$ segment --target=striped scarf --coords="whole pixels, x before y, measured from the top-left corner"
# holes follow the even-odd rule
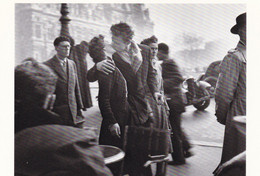
[[[135,72],[136,73],[139,69],[141,65],[143,60],[142,57],[141,50],[136,43],[137,42],[132,41],[131,42],[125,50],[120,50],[114,47],[114,48],[117,52],[122,58],[125,62],[129,63]]]

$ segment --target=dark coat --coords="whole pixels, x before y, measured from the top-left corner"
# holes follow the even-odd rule
[[[123,75],[127,82],[128,96],[128,101],[131,106],[131,118],[133,123],[139,125],[145,123],[149,118],[148,113],[153,110],[151,108],[151,102],[153,107],[156,107],[156,103],[153,96],[154,92],[159,92],[157,85],[156,75],[156,71],[152,68],[151,53],[150,48],[144,45],[139,45],[141,52],[143,60],[142,64],[136,74],[131,66],[131,65],[127,63],[122,60],[118,53],[114,53],[112,57],[117,67]],[[97,74],[96,65],[88,71],[87,77],[90,82],[93,82],[97,80]],[[154,119],[149,119],[152,120]]]
[[[89,83],[87,79],[87,68],[88,70],[86,56],[88,52],[88,46],[87,42],[83,41],[78,45],[74,46],[73,46],[70,52],[70,59],[72,59],[75,63],[77,68],[78,78],[80,88],[81,92],[81,96],[84,108],[88,108],[92,107],[92,101],[90,91]]]
[[[15,132],[18,132],[24,129],[41,125],[52,124],[63,124],[62,118],[57,114],[50,111],[37,106],[38,105],[26,105],[22,104],[24,105],[16,105],[15,110]]]
[[[119,138],[112,136],[109,130],[109,126],[118,123],[120,127],[122,135],[124,128],[128,121],[128,112],[127,95],[127,91],[126,82],[123,76],[120,71],[116,68],[114,72],[108,75],[98,71],[98,80],[99,88],[98,101],[100,110],[103,118],[101,127],[100,132],[100,136],[99,140],[100,144],[113,145],[113,146],[122,147],[122,142]]]
[[[54,104],[53,111],[60,115],[64,120],[64,124],[73,126],[84,121],[84,118],[79,114],[79,110],[83,108],[80,91],[77,74],[77,70],[74,61],[67,59],[67,74],[65,73],[56,56],[53,57],[53,58],[43,63],[52,68],[58,77],[58,80],[56,85],[56,89],[54,93],[55,95],[56,93],[56,100]]]
[[[175,61],[173,59],[165,58],[163,59],[162,68],[162,73],[164,89],[165,95],[170,98],[172,99],[168,101],[169,108],[177,112],[184,112],[185,110],[185,104],[183,103],[182,92],[180,86],[181,84],[184,80]]]
[[[105,165],[103,155],[97,143],[97,138],[94,132],[92,131],[61,125],[44,125],[36,127],[28,128],[21,131],[15,135],[15,175],[54,175],[87,176],[109,176],[113,175]]]
[[[156,103],[153,96],[154,93],[159,91],[157,86],[156,73],[152,66],[151,55],[149,47],[143,45],[139,45],[141,52],[143,60],[141,65],[137,72],[135,72],[130,64],[124,61],[121,57],[117,52],[112,55],[113,59],[118,69],[120,70],[127,82],[128,98],[129,105],[131,113],[131,117],[132,123],[136,125],[140,125],[146,123],[150,117],[148,113],[152,111],[152,102],[155,108],[156,107]],[[154,121],[154,118],[149,120]],[[159,117],[154,117],[157,118]]]

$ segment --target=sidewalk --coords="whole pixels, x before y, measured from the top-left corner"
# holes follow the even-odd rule
[[[194,144],[192,150],[194,152],[194,156],[190,157],[191,158],[186,159],[186,163],[185,165],[177,166],[173,166],[169,165],[167,169],[167,175],[170,176],[174,175],[175,176],[209,176],[213,175],[212,172],[214,171],[218,164],[220,160],[221,156],[222,148],[213,146],[208,146],[200,145]]]
[[[193,148],[192,146],[192,151],[194,155],[186,160],[186,164],[185,165],[177,166],[173,166],[169,165],[167,169],[167,175],[170,176],[174,175],[175,176],[211,176],[213,171],[217,166],[220,160],[222,148],[219,145],[203,143],[196,141],[191,141]],[[99,129],[101,121],[101,117],[97,106],[94,101],[94,106],[83,113],[86,118],[85,126],[89,126],[96,127]]]
[[[167,172],[167,176],[210,176],[214,175],[212,173],[215,169],[220,161],[222,149],[221,145],[217,143],[197,141],[193,141],[191,140],[192,147],[191,151],[195,154],[191,157],[187,159],[186,158],[186,163],[185,165],[175,166],[168,165]],[[101,122],[101,114],[100,114],[97,102],[95,98],[97,95],[97,90],[93,90],[92,88],[92,93],[93,107],[88,109],[87,111],[83,112],[83,114],[86,118],[85,126],[89,126],[98,128],[98,134]]]

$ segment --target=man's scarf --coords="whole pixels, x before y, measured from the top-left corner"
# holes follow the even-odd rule
[[[112,47],[115,49],[125,62],[129,63],[135,72],[136,73],[140,67],[142,63],[143,60],[142,59],[141,49],[138,46],[135,41],[132,40],[130,44],[123,50],[118,48],[114,46]]]

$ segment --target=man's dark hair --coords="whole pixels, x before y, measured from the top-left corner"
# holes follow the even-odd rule
[[[159,43],[158,46],[158,51],[160,51],[166,54],[170,53],[169,52],[169,48],[167,44],[163,43]]]
[[[144,39],[141,43],[142,44],[147,45],[147,46],[152,43],[157,43],[158,42],[158,38],[157,37],[153,35],[154,36],[149,37],[151,38]]]
[[[128,41],[132,40],[133,36],[134,36],[134,32],[130,26],[126,23],[120,22],[120,23],[112,25],[110,29],[112,33],[112,35],[119,36],[123,37],[123,38],[125,42],[130,42]]]
[[[23,62],[15,68],[15,99],[16,101],[21,103],[22,104],[32,104],[41,106],[43,102],[44,99],[48,93],[52,94],[55,90],[56,86],[57,77],[53,71],[46,65],[38,62],[34,59],[33,61],[29,60],[27,60]]]
[[[62,36],[60,36],[56,38],[53,43],[55,45],[53,46],[58,46],[60,42],[66,41],[70,43],[71,45],[71,41],[68,37]]]

